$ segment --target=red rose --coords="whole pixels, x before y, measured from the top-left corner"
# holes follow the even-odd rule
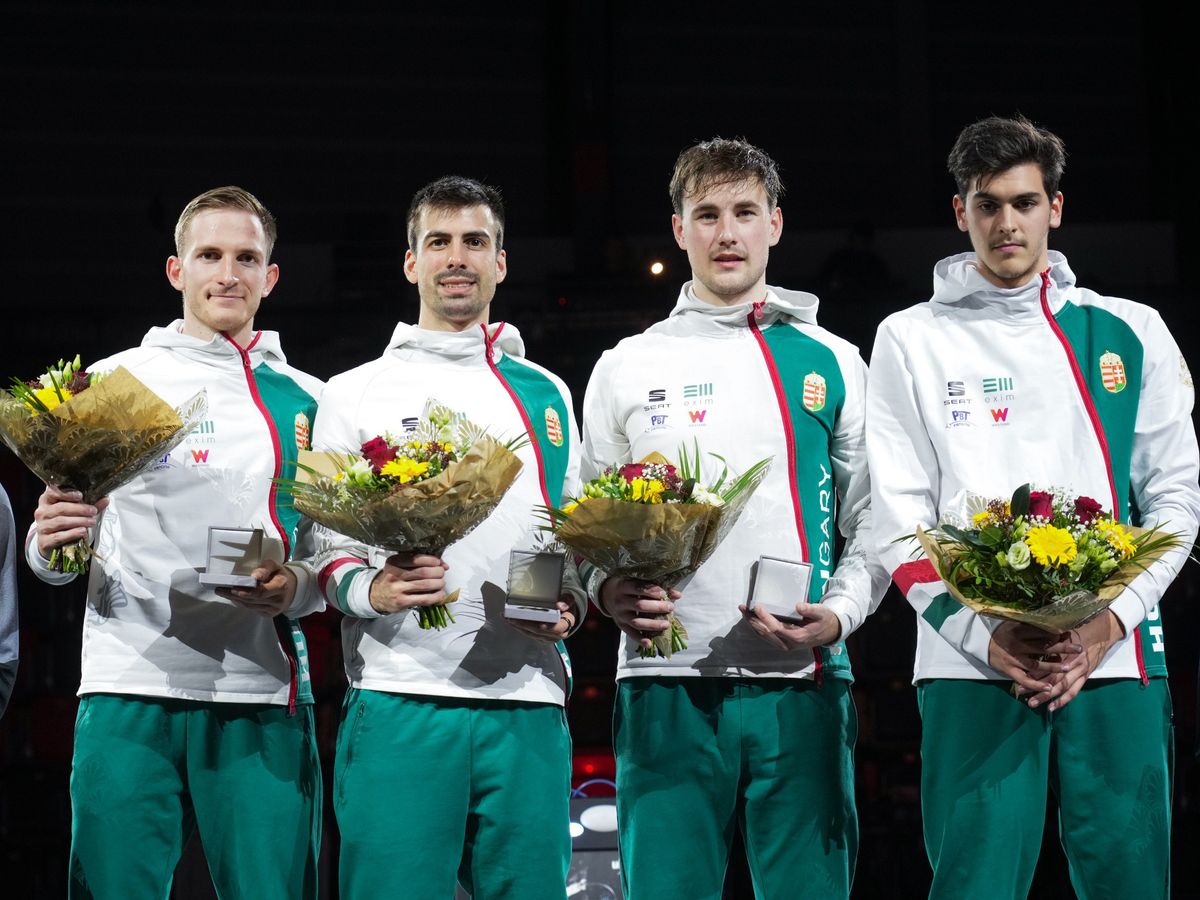
[[[1089,524],[1103,514],[1103,508],[1100,503],[1089,497],[1081,496],[1075,500],[1074,512],[1080,523],[1085,525]]]
[[[643,477],[644,473],[645,465],[640,463],[632,463],[621,466],[619,472],[620,476],[627,482],[632,482],[633,479]]]
[[[362,456],[370,463],[374,472],[378,475],[385,464],[395,459],[398,454],[398,450],[392,447],[381,437],[377,436],[362,444],[361,449]]]
[[[1039,517],[1049,519],[1053,517],[1053,495],[1042,491],[1034,491],[1030,493],[1028,514],[1032,517]]]

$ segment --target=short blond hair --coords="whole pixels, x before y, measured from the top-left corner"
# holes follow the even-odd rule
[[[266,241],[266,256],[269,261],[277,235],[275,218],[265,206],[251,193],[237,186],[223,186],[206,191],[193,199],[185,206],[175,227],[174,235],[176,254],[182,257],[185,244],[192,221],[202,212],[213,210],[228,209],[240,210],[256,216],[262,225]]]

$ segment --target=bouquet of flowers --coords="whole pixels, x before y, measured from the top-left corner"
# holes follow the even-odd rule
[[[295,508],[314,521],[359,542],[389,551],[440,554],[490,516],[524,465],[514,452],[529,441],[526,434],[503,444],[461,415],[432,399],[427,404],[416,429],[398,438],[386,433],[364,443],[357,454],[301,451],[296,480],[278,479],[277,484],[292,497]],[[442,629],[455,619],[446,605],[418,608],[419,627]],[[445,605],[458,598],[458,590],[448,596]]]
[[[79,491],[90,505],[140,475],[183,440],[207,413],[206,392],[199,392],[175,410],[121,366],[103,376],[84,371],[77,355],[73,361],[59,363],[37,378],[29,381],[14,380],[8,392],[0,392],[0,438],[36,476],[52,487]],[[54,571],[85,572],[92,549],[86,538],[59,547],[51,553],[50,566]]]
[[[1075,627],[1108,606],[1136,576],[1169,549],[1179,545],[1178,535],[1122,525],[1094,499],[1061,491],[1033,491],[1027,483],[1016,490],[1009,501],[964,493],[931,533],[918,529],[916,536],[955,600],[982,614],[1027,623],[1058,634]]]
[[[723,458],[712,453],[725,467],[713,485],[700,483],[700,450],[696,444],[691,455],[681,447],[678,467],[656,452],[637,463],[611,467],[584,485],[582,495],[565,504],[562,509],[547,508],[543,511],[558,540],[612,576],[643,580],[669,589],[696,571],[712,554],[737,521],[746,504],[769,470],[771,458],[760,460],[739,477],[731,476]],[[641,650],[642,657],[669,657],[676,651],[686,649],[687,632],[681,621],[672,613],[669,630],[652,639],[652,646]]]

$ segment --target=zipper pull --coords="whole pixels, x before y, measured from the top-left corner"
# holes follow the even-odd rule
[[[495,337],[489,333],[487,323],[481,323],[480,327],[482,331],[485,344],[485,349],[486,357],[489,363],[494,362],[494,347],[495,339],[499,334],[500,329],[497,329]]]
[[[766,300],[758,301],[753,303],[753,316],[756,321],[760,321],[763,317],[763,310]]]

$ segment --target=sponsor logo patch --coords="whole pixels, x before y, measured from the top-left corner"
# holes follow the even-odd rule
[[[1001,377],[982,378],[982,387],[985,394],[994,394],[1007,391],[1012,391],[1014,388],[1014,379],[1011,377]]]
[[[651,424],[650,428],[653,429],[662,428],[666,427],[666,423],[669,415],[664,414],[650,415]]]
[[[947,397],[960,397],[965,395],[965,383],[962,381],[947,381]]]
[[[1008,416],[1009,410],[1006,406],[1006,408],[994,408],[990,410],[994,424],[1006,424]]]
[[[547,407],[545,411],[545,424],[548,437],[551,443],[556,447],[562,447],[564,439],[562,426],[560,418],[555,410],[551,407]]]
[[[666,389],[651,389],[648,393],[648,403],[661,403],[666,401]]]
[[[803,384],[803,404],[810,412],[818,412],[823,409],[826,403],[827,388],[825,378],[814,371],[805,376]]]
[[[689,409],[688,413],[690,420],[693,425],[698,424],[704,424],[705,419],[708,409]]]
[[[205,448],[201,450],[195,449],[190,450],[191,455],[195,464],[208,464],[211,448]]]
[[[698,384],[685,385],[683,389],[683,395],[685,399],[692,399],[702,397],[713,396],[713,383],[704,383]]]
[[[1109,351],[1100,356],[1099,363],[1103,387],[1111,393],[1119,393],[1124,390],[1127,384],[1125,368],[1120,356],[1113,352]]]
[[[295,437],[297,450],[310,450],[311,430],[310,423],[307,415],[303,412],[298,412],[295,417],[294,423]]]
[[[412,432],[419,426],[419,417],[415,416],[403,417],[401,423],[405,432]]]

